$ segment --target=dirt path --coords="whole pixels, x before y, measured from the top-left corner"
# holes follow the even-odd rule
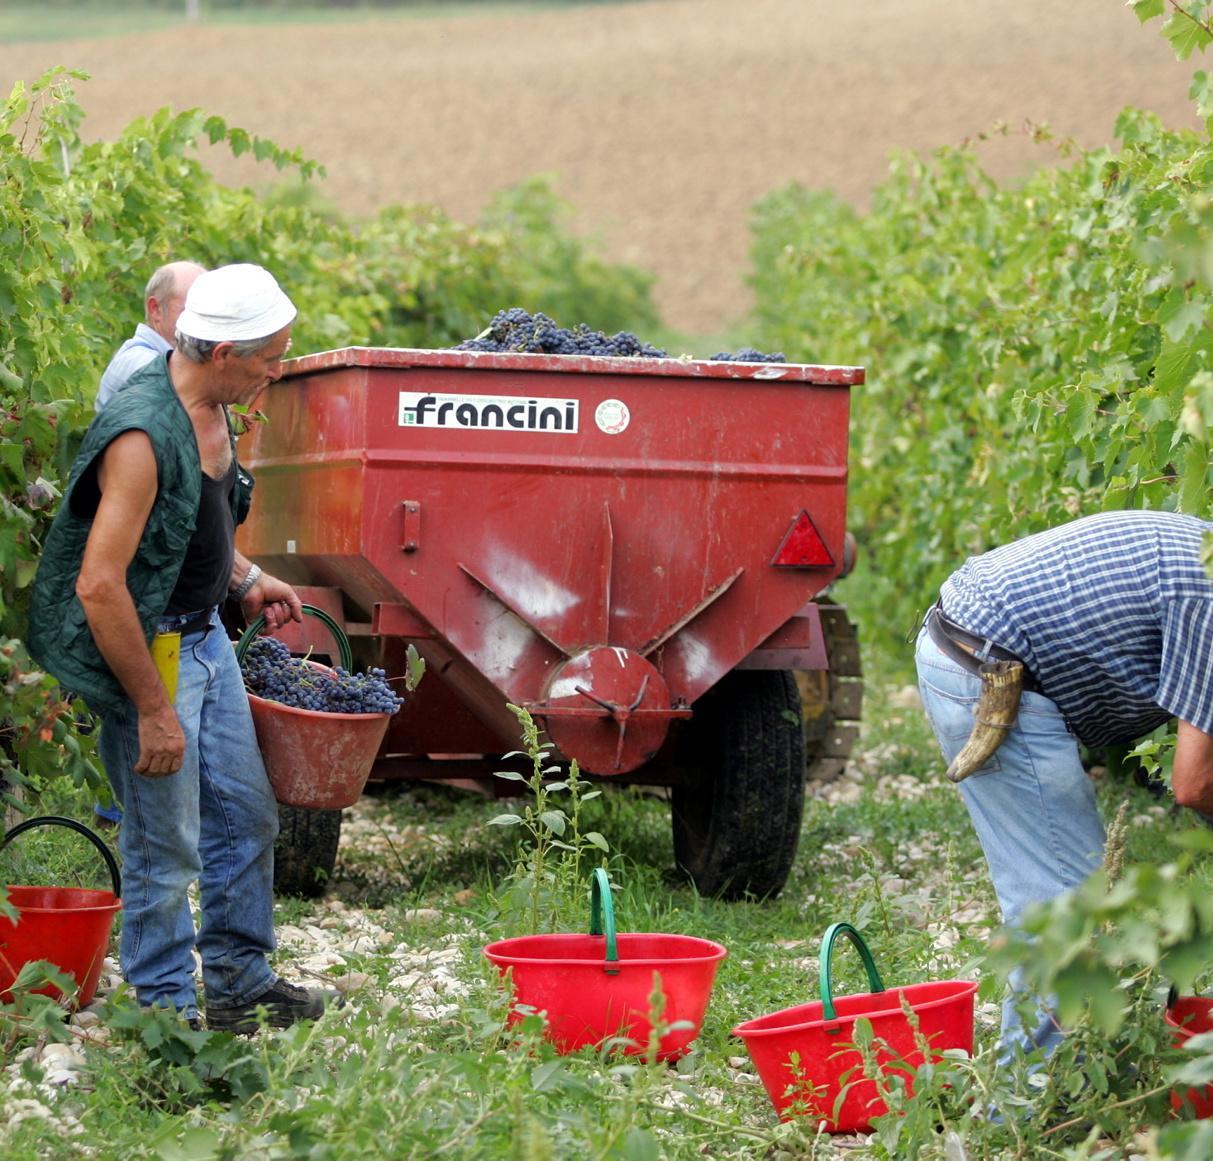
[[[94,78],[80,87],[88,138],[110,138],[134,116],[198,106],[287,146],[299,146],[328,167],[326,194],[348,212],[363,213],[396,201],[437,201],[458,218],[473,219],[492,191],[538,172],[556,173],[560,192],[575,206],[577,228],[600,238],[608,256],[642,264],[659,274],[658,301],[672,327],[708,334],[744,311],[748,211],[758,197],[793,180],[832,188],[859,205],[882,176],[894,149],[925,150],[977,134],[997,122],[1045,121],[1088,146],[1109,141],[1116,113],[1127,103],[1152,108],[1171,126],[1195,124],[1186,90],[1194,65],[1177,64],[1154,24],[1143,28],[1119,0],[1022,0],[1003,4],[932,0],[871,0],[863,5],[807,0],[636,0],[537,12],[239,30],[204,27],[102,41],[0,46],[0,92],[56,63],[85,68]],[[1001,177],[1019,173],[1046,154],[1018,135],[983,146],[989,168]],[[260,181],[273,175],[216,154],[213,169],[226,182]]]

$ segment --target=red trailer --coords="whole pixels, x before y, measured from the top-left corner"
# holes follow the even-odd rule
[[[864,381],[859,367],[362,348],[350,348],[293,359],[258,404],[270,418],[246,437],[242,457],[257,478],[254,513],[240,531],[240,549],[343,622],[363,663],[400,673],[409,643],[427,660],[426,679],[393,723],[376,764],[377,778],[487,779],[519,741],[511,703],[529,708],[561,758],[600,778],[671,787],[675,857],[704,893],[769,896],[781,888],[792,863],[801,819],[806,763],[840,766],[854,733],[860,692],[857,649],[842,609],[815,599],[850,565],[845,523],[849,388]],[[339,812],[286,812],[281,886],[302,890],[333,865]]]

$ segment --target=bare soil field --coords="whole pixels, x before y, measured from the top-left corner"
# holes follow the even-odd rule
[[[1088,147],[1110,142],[1116,114],[1126,105],[1151,108],[1171,127],[1197,124],[1186,90],[1197,63],[1178,64],[1154,24],[1143,28],[1119,0],[1017,0],[1013,3],[901,0],[840,4],[815,0],[637,0],[530,12],[494,10],[427,20],[375,19],[342,24],[194,27],[102,40],[0,45],[0,92],[56,63],[85,69],[93,78],[79,87],[88,139],[109,139],[136,116],[197,106],[285,146],[297,146],[327,167],[326,195],[345,211],[362,215],[392,202],[434,201],[462,220],[473,220],[494,191],[536,173],[554,174],[579,232],[599,238],[604,256],[645,266],[658,276],[657,300],[670,327],[710,335],[743,315],[750,302],[745,284],[749,210],[757,198],[790,182],[829,187],[861,207],[895,150],[926,151],[977,136],[1003,121],[1013,132],[980,145],[988,170],[1007,180],[1055,159],[1052,148],[1032,144],[1022,126],[1040,122]],[[276,172],[215,153],[205,159],[223,181],[236,184],[268,182]]]

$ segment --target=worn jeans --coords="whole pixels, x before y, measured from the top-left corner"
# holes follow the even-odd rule
[[[1081,883],[1101,865],[1105,835],[1091,784],[1082,764],[1077,743],[1055,703],[1039,692],[1023,692],[1016,724],[988,762],[958,786],[983,847],[1005,924],[1018,925],[1028,905],[1049,900]],[[924,628],[919,634],[916,649],[917,672],[923,704],[946,761],[950,763],[971,734],[981,680],[941,653]],[[1011,975],[1012,994],[1003,1005],[1002,1024],[1004,1057],[1018,1046],[1027,1052],[1036,1046],[1050,1052],[1063,1035],[1045,1004],[1038,1006],[1036,1025],[1025,1030],[1015,1008],[1024,998],[1021,972]]]
[[[121,967],[140,1004],[171,1006],[191,1017],[197,1013],[194,949],[200,954],[207,1005],[216,1008],[244,1003],[268,987],[274,978],[267,958],[274,946],[272,905],[273,847],[278,825],[277,807],[258,748],[236,654],[215,612],[208,626],[182,637],[175,709],[185,735],[184,763],[178,773],[152,778],[133,772],[140,751],[135,707],[103,717],[99,750],[116,797],[123,811],[119,840],[123,863]],[[196,933],[186,890],[196,879],[200,887],[201,921]],[[160,631],[176,629],[186,618],[165,617]]]

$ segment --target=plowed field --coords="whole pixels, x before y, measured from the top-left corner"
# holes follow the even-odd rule
[[[1088,146],[1109,142],[1116,114],[1126,103],[1152,108],[1173,126],[1195,124],[1186,90],[1193,66],[1177,63],[1154,25],[1143,27],[1118,0],[1017,0],[1013,3],[889,0],[838,4],[815,0],[637,0],[531,11],[492,9],[474,15],[243,28],[204,26],[113,39],[0,46],[0,86],[34,78],[52,63],[85,68],[93,78],[80,87],[89,138],[109,138],[134,116],[198,106],[283,145],[298,147],[327,166],[326,192],[342,209],[359,214],[396,201],[438,202],[458,218],[473,219],[492,191],[540,171],[557,174],[559,191],[574,205],[576,229],[600,238],[605,255],[643,265],[659,275],[658,301],[669,324],[690,332],[711,333],[744,312],[748,211],[756,198],[793,180],[834,189],[859,205],[885,172],[889,153],[959,142],[1005,120],[1016,132],[981,147],[990,171],[1008,178],[1054,156],[1019,131],[1026,120],[1045,123]],[[207,160],[225,182],[260,182],[276,174],[217,154]]]

